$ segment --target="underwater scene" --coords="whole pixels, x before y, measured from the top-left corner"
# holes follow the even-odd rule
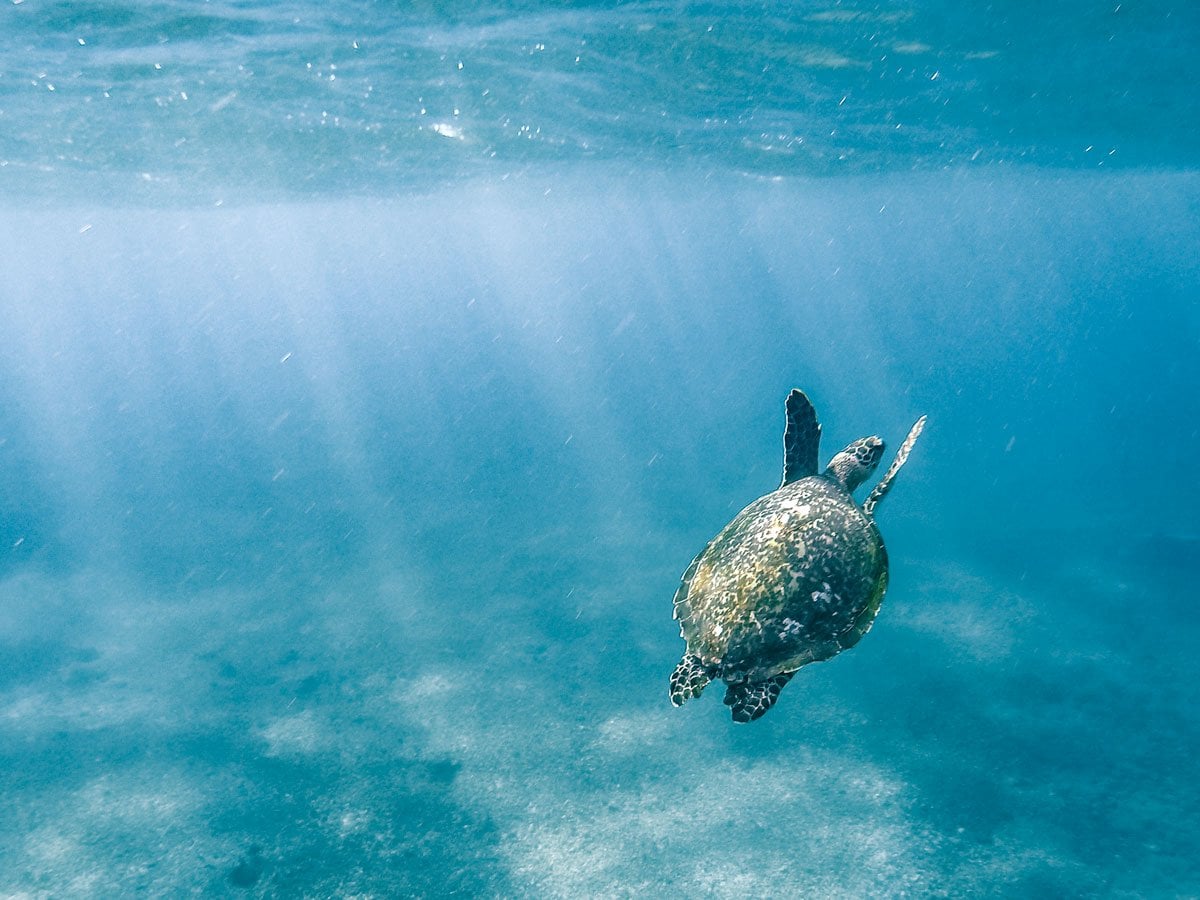
[[[0,10],[0,807],[0,897],[1190,897],[1200,892],[1200,91],[1200,7],[1171,0],[1028,2],[507,2],[6,0]],[[893,482],[884,474],[921,416],[925,427]]]

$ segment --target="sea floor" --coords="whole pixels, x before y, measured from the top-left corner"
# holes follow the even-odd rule
[[[0,761],[7,812],[0,820],[0,896],[234,895],[265,896],[967,896],[1162,896],[1200,893],[1197,687],[1194,541],[1150,539],[1125,554],[994,548],[973,558],[893,556],[890,594],[872,634],[852,652],[800,673],[767,718],[747,726],[733,725],[716,690],[679,710],[668,703],[665,682],[682,648],[669,614],[677,541],[669,535],[619,546],[594,541],[563,556],[602,561],[611,578],[581,577],[596,568],[546,565],[517,553],[476,569],[448,600],[444,573],[400,570],[381,557],[336,580],[175,586],[107,570],[17,570],[0,585]]]

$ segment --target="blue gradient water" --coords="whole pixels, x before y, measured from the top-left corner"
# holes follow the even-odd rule
[[[0,895],[25,896],[1185,896],[1200,892],[1197,690],[1200,402],[1200,147],[1196,10],[1176,3],[955,4],[707,4],[59,3],[19,0],[0,8],[0,786]],[[681,569],[738,508],[779,483],[783,396],[795,385],[811,394],[825,426],[824,456],[864,433],[897,443],[919,413],[930,423],[878,517],[892,557],[890,590],[874,630],[854,651],[801,672],[762,721],[736,727],[716,696],[672,709],[665,682],[682,649],[670,604]]]

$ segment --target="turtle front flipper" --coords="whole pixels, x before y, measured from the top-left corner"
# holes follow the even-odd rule
[[[821,427],[817,419],[816,411],[808,397],[798,389],[792,389],[786,400],[786,423],[784,439],[784,463],[782,487],[801,478],[816,474],[817,470]]]
[[[761,717],[775,704],[783,688],[796,673],[792,671],[779,674],[763,681],[755,682],[735,682],[728,685],[724,702],[731,710],[733,721],[737,723],[748,723]]]
[[[871,492],[863,504],[863,512],[870,518],[879,502],[889,491],[898,472],[905,463],[917,439],[920,435],[926,423],[926,416],[921,416],[911,428],[884,477]]]
[[[697,657],[691,654],[685,654],[670,677],[670,698],[673,705],[678,707],[688,700],[699,696],[710,681],[712,677]]]

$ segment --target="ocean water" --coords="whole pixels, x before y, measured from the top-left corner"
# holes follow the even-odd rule
[[[1200,12],[1179,2],[949,3],[290,3],[6,0],[0,11],[0,799],[0,896],[525,897],[1195,896],[1200,893],[1200,590],[1200,93]],[[717,690],[674,710],[666,682],[683,648],[670,602],[687,562],[743,505],[779,485],[785,395],[806,389],[824,424],[823,460],[854,437],[879,433],[894,448],[919,414],[929,425],[877,516],[891,556],[891,587],[873,631],[854,650],[800,672],[763,720],[735,726]]]

